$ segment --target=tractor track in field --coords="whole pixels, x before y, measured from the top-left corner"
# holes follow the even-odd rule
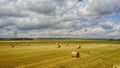
[[[0,62],[3,63],[5,61],[7,62],[9,60],[9,61],[12,61],[12,60],[17,60],[17,62],[19,62],[20,63],[20,65],[17,65],[20,66],[20,65],[29,65],[29,64],[32,64],[37,62],[41,62],[41,63],[44,62],[45,60],[49,60],[57,57],[56,56],[52,56],[55,55],[56,53],[52,53],[52,55],[45,54],[45,55],[39,55],[39,54],[37,54],[33,56],[31,55],[31,56],[28,55],[28,56],[16,57],[16,58],[7,58],[7,59],[0,59]],[[24,63],[24,61],[29,61],[27,60],[28,58],[37,57],[37,58],[34,58],[35,60],[33,60],[32,62],[29,62],[24,64],[21,64]],[[58,58],[61,57],[61,55],[57,55]],[[44,60],[44,58],[47,58]],[[29,59],[30,61],[31,59]],[[22,68],[21,66],[20,68]],[[37,59],[39,59],[37,60]],[[41,57],[42,56],[42,57]],[[7,61],[6,60],[7,60]],[[16,66],[15,67],[16,67]],[[19,67],[18,67],[19,68]]]
[[[34,55],[26,55],[21,57],[21,56],[9,58],[0,59],[0,61],[7,60],[19,59],[26,58],[36,57],[41,56],[44,56],[51,57],[49,56],[46,54],[47,55],[43,55],[35,54],[37,55],[32,56]],[[42,58],[43,57],[41,57],[41,58]]]
[[[85,62],[85,65],[92,63],[97,61],[97,59],[102,59],[106,57],[107,57],[120,53],[119,49],[120,49],[120,48],[118,48],[117,49],[106,51],[102,54],[97,56],[93,56],[96,58],[91,57],[91,59]],[[84,66],[83,68],[85,68]],[[112,52],[112,53],[111,54],[111,52]]]
[[[54,61],[58,60],[59,61],[63,59],[66,59],[69,57],[67,56],[62,57],[64,56],[52,59],[46,60],[45,60],[34,63],[29,64],[16,67],[14,68],[30,68],[28,67],[32,68],[32,66],[34,66],[38,65],[39,66],[40,65],[44,65],[46,63],[52,63]],[[68,61],[69,60],[67,60],[67,61]],[[41,67],[42,67],[43,66],[41,66]]]
[[[69,62],[74,60],[76,59],[72,59],[70,58],[69,60],[67,56],[63,56],[65,57],[60,57],[52,59],[40,61],[41,62],[37,62],[29,64],[16,67],[14,68],[30,68],[28,67],[32,68],[32,66],[41,66],[39,65],[43,64],[41,68],[44,68],[44,65],[47,65],[44,63],[48,63],[58,60],[56,64],[55,62],[56,65],[63,63]],[[120,53],[119,49],[120,49],[120,48],[119,48],[115,49],[106,51],[102,54],[102,52],[99,56],[99,54],[95,56],[94,57],[96,58],[90,57],[88,57],[93,59],[87,60],[86,59],[85,65],[92,63],[97,61],[97,59],[102,59],[106,57],[107,57]],[[53,65],[48,64],[49,68],[52,68]],[[64,58],[66,61],[63,61]],[[85,68],[84,66],[83,68]],[[111,52],[112,52],[112,53],[111,54]],[[64,62],[61,62],[62,61]]]

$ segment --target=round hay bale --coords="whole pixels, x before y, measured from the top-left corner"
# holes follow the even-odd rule
[[[57,45],[59,45],[58,41],[56,44]]]
[[[30,44],[27,45],[30,46]]]
[[[74,50],[71,54],[72,57],[79,58],[80,56],[79,52],[75,51]]]
[[[79,45],[75,48],[80,49],[82,47]]]
[[[12,46],[12,44],[9,45]]]
[[[14,47],[14,45],[11,46]]]
[[[59,45],[57,45],[57,48],[61,48],[61,46]]]
[[[66,47],[67,46],[70,44],[66,43]]]
[[[120,65],[114,65],[113,68],[120,68]]]

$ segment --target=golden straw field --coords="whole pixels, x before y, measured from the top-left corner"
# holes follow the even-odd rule
[[[117,68],[115,67],[120,68],[120,41],[116,41],[100,40],[59,40],[60,48],[57,48],[56,42],[58,42],[58,40],[11,40],[9,41],[0,41],[0,68]],[[80,57],[79,58],[71,57],[71,52],[73,51],[77,51],[80,53]],[[79,45],[81,46],[80,49],[77,49],[76,46],[77,46]],[[14,45],[14,47],[10,46],[13,45]]]

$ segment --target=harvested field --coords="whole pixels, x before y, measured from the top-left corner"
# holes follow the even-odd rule
[[[56,48],[56,40],[31,40],[29,41],[25,40],[19,41],[14,40],[10,41],[0,41],[0,68],[113,68],[115,64],[116,65],[120,65],[120,43],[119,41],[115,41],[95,40],[60,40],[60,42],[59,43],[63,46],[60,48]],[[71,52],[74,52],[72,51],[77,51],[80,53],[80,57],[79,58],[75,58],[71,57]],[[83,48],[79,49],[74,48],[78,45],[79,45]],[[66,46],[65,42],[69,42],[69,46]],[[15,47],[12,48],[10,45],[10,44],[14,44]],[[29,44],[30,46],[27,45]]]

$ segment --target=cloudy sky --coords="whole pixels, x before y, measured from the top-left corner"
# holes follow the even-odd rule
[[[64,37],[69,38],[120,38],[120,0],[0,0],[0,38],[54,38],[58,37],[60,38]]]

